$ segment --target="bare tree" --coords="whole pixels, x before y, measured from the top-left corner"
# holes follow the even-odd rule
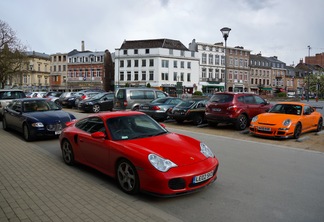
[[[11,28],[6,22],[0,20],[0,84],[3,89],[8,79],[10,81],[17,76],[21,77],[21,73],[23,66],[27,61],[27,57],[25,53],[26,47],[22,45],[16,36],[15,32]]]

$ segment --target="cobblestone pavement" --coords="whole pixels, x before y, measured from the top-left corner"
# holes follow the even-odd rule
[[[64,163],[31,142],[26,142],[10,133],[0,128],[0,221],[5,222],[22,221],[26,222],[49,221],[114,221],[136,221],[140,222],[147,221],[157,222],[170,221],[179,221],[178,219],[140,201],[131,196],[127,199],[107,189],[104,185],[92,180],[84,174],[75,168],[67,166]]]

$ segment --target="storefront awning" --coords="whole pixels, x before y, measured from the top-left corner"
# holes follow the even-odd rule
[[[271,88],[264,87],[260,89],[267,91],[271,91],[273,89]]]

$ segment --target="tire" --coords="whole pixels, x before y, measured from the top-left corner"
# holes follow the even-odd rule
[[[204,120],[203,116],[199,114],[195,114],[193,117],[193,121],[194,125],[198,125],[202,124]]]
[[[96,113],[100,112],[100,106],[98,104],[94,104],[92,109],[94,113]]]
[[[35,138],[31,135],[31,133],[28,126],[26,125],[28,124],[23,124],[23,136],[26,142],[27,141],[31,141]]]
[[[240,114],[236,121],[235,126],[236,129],[239,130],[245,130],[248,125],[248,119],[246,115],[242,114]]]
[[[71,166],[75,164],[74,154],[73,149],[71,143],[67,140],[66,139],[62,141],[61,148],[62,152],[62,156],[64,163]]]
[[[116,176],[117,182],[119,186],[122,191],[128,194],[135,194],[139,192],[139,187],[140,182],[135,168],[132,163],[127,160],[123,159],[118,162],[116,170]]]
[[[316,132],[320,132],[322,130],[323,124],[323,120],[321,117],[318,122]]]
[[[302,125],[300,123],[297,123],[296,127],[295,125],[294,135],[292,136],[296,139],[298,139],[300,137],[302,129]]]
[[[2,120],[2,125],[4,130],[7,131],[9,130],[7,124],[6,120],[4,117]]]

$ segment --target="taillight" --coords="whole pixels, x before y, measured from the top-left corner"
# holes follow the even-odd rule
[[[238,109],[239,108],[235,105],[231,106],[230,106],[226,109],[231,112],[236,112]]]
[[[160,107],[158,106],[154,106],[153,105],[152,110],[160,110]]]
[[[81,100],[85,99],[86,97],[87,96],[83,95],[81,96]]]
[[[124,104],[124,107],[127,107],[128,104],[126,100],[125,100],[123,104]]]

